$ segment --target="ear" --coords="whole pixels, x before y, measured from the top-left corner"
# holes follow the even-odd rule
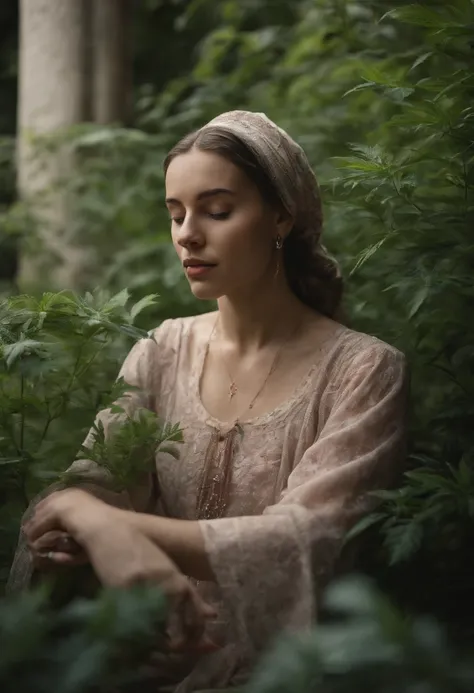
[[[292,217],[284,210],[279,210],[277,213],[275,222],[276,224],[276,232],[282,239],[286,239],[290,233],[294,225],[294,221]]]

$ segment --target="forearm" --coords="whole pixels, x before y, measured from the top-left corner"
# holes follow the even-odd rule
[[[141,531],[173,560],[183,573],[198,580],[215,581],[215,577],[205,547],[204,539],[199,522],[162,517],[139,513],[133,513],[133,520]]]

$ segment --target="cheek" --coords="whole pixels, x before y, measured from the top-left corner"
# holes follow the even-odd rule
[[[236,216],[232,223],[227,229],[227,233],[222,233],[221,239],[226,241],[229,251],[240,256],[244,255],[247,261],[257,264],[262,261],[266,261],[271,251],[271,233],[268,228],[266,221],[261,215],[255,215],[244,214]]]
[[[171,229],[171,240],[174,248],[179,257],[180,257],[181,253],[183,249],[181,245],[179,245],[178,241],[177,234],[173,232],[173,229]]]

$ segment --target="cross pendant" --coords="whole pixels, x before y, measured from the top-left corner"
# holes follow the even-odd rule
[[[237,387],[235,383],[233,381],[230,385],[229,390],[229,400],[233,400],[231,399],[236,395],[237,391]]]

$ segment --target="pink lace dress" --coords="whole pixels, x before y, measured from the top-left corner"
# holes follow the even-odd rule
[[[141,340],[130,352],[120,372],[127,382],[141,389],[126,399],[126,409],[148,406],[169,422],[180,423],[185,438],[178,461],[165,452],[155,458],[159,490],[156,512],[170,517],[199,520],[217,583],[198,582],[197,588],[218,608],[218,618],[209,625],[209,634],[222,648],[182,667],[178,692],[231,685],[245,679],[259,655],[283,631],[299,631],[310,628],[316,619],[318,588],[325,584],[333,571],[346,530],[373,507],[369,491],[392,484],[403,466],[407,380],[405,359],[398,350],[376,339],[340,326],[314,357],[314,364],[291,398],[272,411],[234,426],[222,423],[208,414],[200,399],[199,382],[207,344],[198,334],[195,317],[165,321],[151,339]],[[218,502],[200,508],[197,501],[204,482],[218,493]],[[134,507],[144,509],[149,499],[148,492],[135,493]],[[97,474],[86,461],[72,465],[76,472]],[[106,429],[115,415],[107,411],[98,414]]]

